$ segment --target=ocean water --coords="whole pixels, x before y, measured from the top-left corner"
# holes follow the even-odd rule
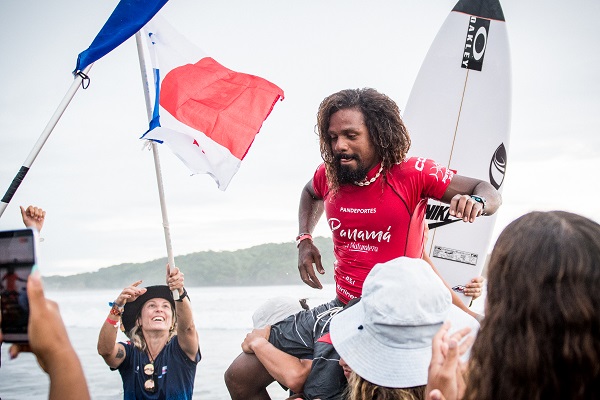
[[[296,298],[308,298],[308,304],[312,307],[332,299],[335,294],[333,285],[325,285],[321,291],[302,285],[289,286],[187,288],[192,302],[195,322],[198,330],[202,357],[197,369],[194,393],[194,399],[218,400],[230,398],[224,383],[223,375],[227,367],[241,351],[240,345],[246,335],[252,328],[252,314],[259,305],[270,297],[289,296]],[[58,303],[72,343],[82,363],[92,398],[100,400],[122,399],[122,386],[119,373],[108,368],[101,357],[97,354],[96,347],[99,330],[109,311],[108,302],[114,300],[120,292],[116,290],[48,291],[45,295]],[[5,343],[2,347],[2,366],[0,370],[0,400],[47,399],[49,381],[46,374],[41,370],[32,354],[21,354],[16,360],[9,360],[7,352],[9,346]],[[287,393],[275,382],[267,388],[273,399],[286,399]],[[119,340],[126,340],[125,336],[120,333]]]

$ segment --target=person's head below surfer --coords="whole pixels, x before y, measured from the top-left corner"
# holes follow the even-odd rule
[[[332,319],[330,331],[331,342],[340,356],[339,364],[343,368],[348,384],[346,400],[388,399],[393,400],[423,400],[429,363],[431,358],[433,336],[442,326],[445,321],[450,321],[452,328],[450,335],[461,342],[461,351],[467,357],[468,346],[479,328],[479,322],[452,304],[450,295],[444,283],[424,260],[402,257],[375,266],[365,280],[362,298],[357,304],[344,310]]]
[[[123,289],[113,303],[106,320],[102,326],[98,341],[98,351],[109,367],[120,372],[123,383],[124,397],[140,399],[147,398],[156,398],[157,392],[160,398],[171,398],[192,399],[197,364],[200,360],[199,342],[193,319],[190,299],[184,287],[183,273],[176,267],[172,268],[167,267],[166,285],[140,287],[142,280],[138,281]],[[116,342],[119,323],[130,340],[126,342]],[[172,291],[177,291],[178,299],[174,300]]]
[[[458,398],[469,400],[511,399],[518,400],[541,399],[600,399],[600,275],[600,224],[580,215],[563,211],[534,211],[520,217],[509,224],[498,237],[489,260],[486,314],[474,343],[466,370],[440,351],[434,352],[429,380],[430,389],[440,389],[447,400]],[[452,388],[462,377],[463,370],[467,379],[464,395],[455,396]],[[448,381],[448,377],[458,378]]]
[[[336,298],[330,302],[299,313],[264,329],[257,341],[261,346],[242,346],[243,352],[236,358],[225,373],[226,384],[232,399],[269,398],[265,387],[274,380],[293,383],[295,392],[302,391],[307,378],[315,368],[320,368],[321,359],[313,359],[316,341],[328,332],[330,318],[322,315],[335,312],[351,300],[361,296],[363,282],[374,265],[400,257],[423,258],[425,213],[430,198],[449,204],[449,215],[472,224],[480,216],[494,214],[501,204],[501,196],[491,184],[478,179],[462,176],[426,157],[406,157],[410,144],[409,132],[402,122],[399,107],[387,96],[369,88],[344,90],[326,97],[320,105],[317,117],[317,127],[323,161],[302,191],[299,208],[299,231],[296,241],[298,249],[298,268],[302,281],[313,288],[322,288],[317,272],[324,275],[320,252],[312,240],[312,233],[324,211],[332,233],[335,261]],[[314,398],[327,398],[344,389],[339,386],[326,393],[315,394]],[[340,367],[335,360],[335,368],[325,367],[323,374],[340,374]],[[453,302],[467,312],[471,312],[453,291]],[[293,356],[296,361],[291,364],[300,368],[285,369],[287,356]],[[298,332],[306,332],[299,339]],[[325,381],[335,381],[331,379],[320,377]]]

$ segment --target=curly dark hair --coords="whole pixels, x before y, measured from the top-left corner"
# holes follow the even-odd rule
[[[334,163],[334,157],[330,138],[328,133],[330,118],[334,113],[342,109],[355,108],[362,112],[370,138],[376,149],[377,154],[382,160],[384,180],[388,170],[394,165],[404,160],[411,144],[409,134],[402,120],[398,106],[391,98],[371,88],[342,90],[327,97],[320,104],[317,116],[317,132],[320,142],[321,155],[326,167],[326,174],[330,185],[330,189],[334,194],[340,188]]]
[[[600,393],[600,225],[586,217],[563,211],[528,213],[509,224],[499,237],[490,258],[486,315],[472,349],[465,400],[512,399],[516,400],[555,399],[599,399]]]

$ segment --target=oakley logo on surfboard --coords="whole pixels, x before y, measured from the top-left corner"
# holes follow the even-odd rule
[[[469,24],[465,42],[461,67],[467,69],[481,71],[483,63],[487,42],[488,35],[490,24],[490,20],[471,16],[469,19]]]
[[[489,171],[489,179],[491,184],[498,190],[502,184],[504,179],[506,167],[507,158],[507,154],[506,149],[502,142],[499,147],[496,149],[490,162]]]

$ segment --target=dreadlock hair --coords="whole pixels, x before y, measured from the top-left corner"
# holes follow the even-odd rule
[[[376,385],[364,379],[353,371],[352,372],[348,380],[348,385],[345,392],[346,393],[345,400],[424,400],[425,396],[425,385],[407,388],[392,388]]]
[[[331,116],[336,112],[343,109],[355,108],[362,112],[369,135],[378,155],[382,161],[384,180],[388,171],[393,165],[403,161],[410,147],[411,141],[407,130],[401,118],[398,106],[391,98],[371,88],[342,90],[327,97],[321,102],[317,115],[317,132],[320,142],[321,156],[325,164],[327,177],[332,193],[336,193],[339,188],[336,169],[334,163],[334,156],[328,131]]]
[[[140,315],[138,315],[135,323],[134,327],[127,332],[126,333],[131,342],[138,350],[142,352],[146,352],[148,348],[147,344],[144,337],[142,327],[139,322]],[[169,336],[167,342],[171,340],[176,334],[177,322],[177,315],[175,310],[171,306],[172,314],[172,325],[169,331]],[[141,315],[141,309],[140,312]]]
[[[490,258],[486,315],[473,346],[470,359],[467,387],[464,399],[471,400],[513,399],[517,400],[556,399],[591,399],[600,397],[600,224],[579,215],[561,211],[528,213],[509,224],[499,236]]]

